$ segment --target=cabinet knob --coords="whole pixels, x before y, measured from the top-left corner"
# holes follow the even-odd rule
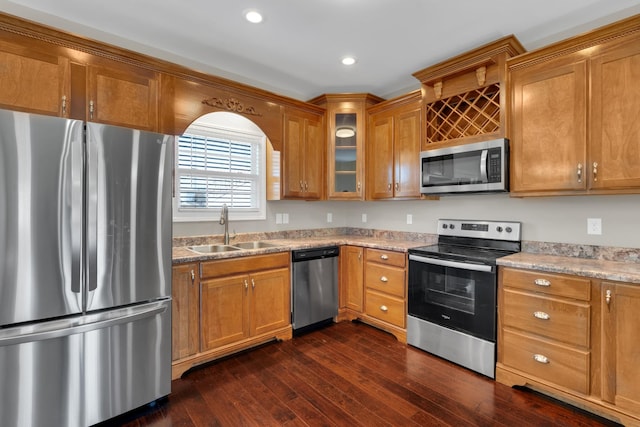
[[[395,191],[399,191],[399,184],[397,181],[395,184]]]
[[[596,181],[597,181],[597,175],[598,171],[597,166],[598,168],[598,164],[597,162],[593,162],[593,180]]]
[[[252,289],[255,289],[255,282],[253,278],[251,278]]]
[[[383,260],[388,260],[388,255],[384,254],[383,254],[379,257]]]
[[[93,120],[94,116],[95,107],[94,102],[93,100],[90,100],[89,105],[89,111],[90,119]]]
[[[534,317],[535,317],[542,320],[548,320],[550,319],[550,315],[548,313],[541,311],[537,311],[533,313]]]
[[[361,190],[361,184],[360,180],[357,184],[357,191],[360,192]]]
[[[385,283],[388,282],[388,278],[385,276],[381,276],[380,279],[380,281],[385,282]]]
[[[541,354],[534,354],[533,357],[535,361],[543,364],[547,364],[550,363],[548,358],[545,356]]]
[[[66,115],[67,107],[67,98],[66,96],[62,96],[62,114],[65,115]]]
[[[610,290],[606,290],[605,297],[606,304],[609,305],[611,301],[612,297],[612,291]]]
[[[381,307],[380,305],[380,310],[384,312],[387,312],[388,311],[388,307],[386,305],[382,305]]]
[[[191,277],[192,283],[193,284],[195,280],[195,273],[193,269],[192,269],[190,273],[191,273]]]
[[[545,279],[535,279],[534,282],[534,284],[538,286],[549,287],[551,286],[551,282],[549,280]]]
[[[305,181],[304,185],[305,189],[305,191],[308,191],[308,182]]]
[[[304,189],[304,185],[302,180],[301,179],[299,183],[300,185],[300,191],[303,191]]]
[[[583,182],[582,181],[583,165],[580,163],[578,163],[577,168],[577,178],[579,183]]]
[[[388,189],[390,192],[392,188],[392,184],[390,182],[388,185]]]
[[[245,290],[248,290],[248,283],[246,279],[244,281]]]

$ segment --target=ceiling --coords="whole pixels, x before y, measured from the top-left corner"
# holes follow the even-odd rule
[[[585,31],[640,13],[640,0],[541,0],[533,1],[497,0],[256,0],[55,0],[0,0],[0,10],[76,34],[170,61],[203,72],[227,78],[300,100],[307,100],[324,93],[367,92],[387,99],[418,88],[419,84],[412,73],[509,34],[514,34],[528,51]],[[248,9],[257,9],[265,16],[261,24],[249,24],[241,13]],[[355,65],[348,68],[339,62],[346,55],[353,55],[358,59]]]

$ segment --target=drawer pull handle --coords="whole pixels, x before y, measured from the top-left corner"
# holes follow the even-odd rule
[[[388,255],[387,255],[384,254],[379,257],[383,260],[388,260]]]
[[[547,364],[549,363],[549,359],[545,356],[541,354],[534,354],[534,356],[533,357],[535,361],[543,364]]]
[[[388,307],[386,305],[382,305],[381,307],[380,305],[380,310],[384,312],[387,312],[388,311]]]
[[[539,311],[537,311],[533,313],[534,317],[535,317],[542,320],[549,320],[550,318],[549,314],[545,312]]]
[[[380,281],[385,282],[385,283],[388,282],[388,278],[386,276],[382,276],[381,278],[380,276]]]
[[[551,286],[551,282],[549,280],[545,279],[535,279],[534,282],[535,285],[540,286],[547,287]]]
[[[607,305],[609,305],[611,303],[612,295],[612,291],[610,290],[606,290],[605,299]]]

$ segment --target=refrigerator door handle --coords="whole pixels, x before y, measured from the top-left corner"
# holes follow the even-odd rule
[[[16,328],[11,332],[6,334],[0,335],[0,347],[53,339],[74,335],[94,330],[106,328],[121,324],[130,323],[162,313],[168,309],[170,300],[165,300],[157,302],[98,314],[87,316],[87,321],[78,324],[78,318],[72,320],[47,322],[42,324]],[[25,333],[25,328],[30,330]],[[8,332],[11,330],[6,330],[3,332]]]
[[[71,246],[71,289],[73,293],[81,293],[82,275],[82,263],[83,215],[84,149],[83,138],[83,122],[77,121],[72,123],[72,128],[66,136],[68,140],[66,144],[70,149],[64,160],[65,164],[71,166],[65,171],[70,181],[69,185],[64,188],[65,193],[62,200],[70,200],[70,206],[68,238]]]

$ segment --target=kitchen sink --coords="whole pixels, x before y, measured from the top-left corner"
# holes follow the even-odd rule
[[[250,241],[248,242],[244,242],[234,243],[233,246],[243,249],[254,249],[269,248],[279,246],[279,245],[263,241]]]
[[[240,250],[240,248],[235,246],[219,244],[215,244],[213,245],[209,245],[191,246],[187,248],[191,250],[200,253],[216,253],[234,251]]]

